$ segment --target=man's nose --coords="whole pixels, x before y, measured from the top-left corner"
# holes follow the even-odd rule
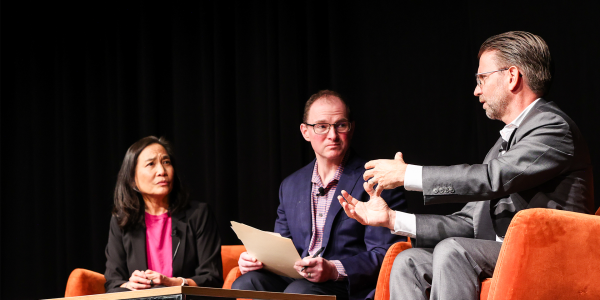
[[[481,89],[479,85],[476,85],[474,92],[475,97],[476,96],[480,96],[482,93]]]
[[[327,138],[335,140],[339,135],[339,134],[336,130],[334,125],[330,125],[330,128],[328,133],[327,134]]]

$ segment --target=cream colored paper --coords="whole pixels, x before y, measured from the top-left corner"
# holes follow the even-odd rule
[[[292,278],[303,278],[293,267],[294,263],[301,259],[291,239],[282,237],[279,234],[260,230],[244,224],[233,221],[231,220],[232,228],[244,245],[248,253],[263,263],[263,268],[276,274]]]

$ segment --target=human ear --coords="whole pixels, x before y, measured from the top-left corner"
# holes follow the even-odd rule
[[[308,126],[306,124],[302,123],[300,126],[300,130],[303,137],[306,141],[310,142],[310,137],[308,131]]]
[[[509,74],[509,81],[508,86],[509,90],[513,91],[517,89],[522,83],[523,78],[520,73],[517,67],[513,66],[511,66],[507,71]]]

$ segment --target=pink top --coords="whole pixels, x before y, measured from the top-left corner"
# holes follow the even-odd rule
[[[169,277],[173,277],[172,260],[172,243],[171,230],[172,226],[171,217],[166,213],[159,215],[151,215],[146,212],[145,214],[146,234],[146,249],[148,269],[155,271]]]

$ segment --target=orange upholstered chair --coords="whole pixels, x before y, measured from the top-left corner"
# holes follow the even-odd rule
[[[65,297],[71,297],[88,295],[99,294],[105,293],[104,283],[106,282],[104,275],[93,271],[79,268],[77,268],[71,272],[70,276],[69,276],[65,292]]]
[[[68,280],[65,293],[65,297],[71,297],[88,295],[105,293],[104,285],[105,281],[104,275],[90,270],[82,269],[77,268],[71,273]],[[238,259],[240,254],[245,251],[245,247],[238,245],[226,245],[222,247],[221,253],[222,257],[223,273],[226,278],[223,288],[227,288],[230,289],[232,284],[236,277],[227,281],[230,276],[226,275],[235,267],[234,273],[239,271],[237,265]]]
[[[597,282],[600,277],[600,219],[600,209],[596,212],[596,216],[557,210],[536,208],[519,211],[512,220],[502,247],[493,277],[482,282],[480,300],[535,299],[600,299],[600,286]],[[407,242],[401,242],[391,246],[386,255],[380,272],[375,296],[375,300],[389,300],[389,275],[393,261],[400,252],[411,247]]]
[[[597,280],[600,276],[600,216],[548,209],[529,209],[517,213],[511,222],[499,256],[498,262],[491,282],[488,298],[492,300],[523,299],[600,299],[600,285]]]
[[[222,249],[223,271],[224,280],[223,289],[231,289],[231,286],[235,280],[241,275],[238,265],[238,260],[241,253],[246,251],[245,246],[241,245],[237,245],[233,246],[223,246]]]
[[[377,282],[376,290],[374,298],[376,300],[389,300],[390,296],[389,285],[390,274],[391,270],[394,260],[399,253],[407,249],[411,248],[411,244],[409,240],[408,242],[399,242],[394,244],[388,248],[381,267]]]

